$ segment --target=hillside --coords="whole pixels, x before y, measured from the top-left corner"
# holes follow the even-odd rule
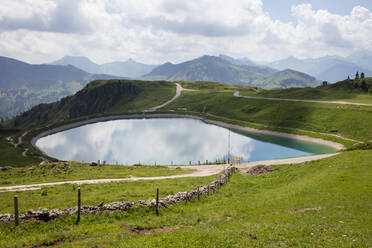
[[[310,136],[342,143],[350,149],[328,158],[296,164],[271,165],[272,172],[264,175],[250,175],[246,169],[241,169],[231,177],[226,185],[205,195],[174,205],[160,208],[158,217],[153,207],[141,206],[137,208],[82,215],[80,223],[76,226],[76,214],[47,221],[36,222],[22,219],[20,225],[15,228],[13,223],[0,223],[0,247],[40,247],[45,246],[92,247],[96,246],[151,247],[167,246],[184,247],[215,247],[217,242],[220,247],[290,246],[299,247],[303,245],[325,247],[362,247],[371,243],[370,172],[371,150],[367,150],[371,139],[372,108],[368,106],[357,106],[301,102],[295,103],[291,102],[240,98],[232,96],[236,90],[257,95],[273,92],[281,92],[284,97],[289,97],[295,89],[304,95],[307,90],[319,90],[331,98],[333,92],[342,92],[346,95],[357,93],[368,95],[362,80],[352,80],[315,88],[270,90],[208,82],[182,82],[182,87],[197,90],[184,92],[161,112],[191,114],[238,125]],[[174,84],[169,82],[148,82],[128,80],[93,81],[74,96],[65,98],[57,103],[40,105],[19,117],[20,127],[24,127],[27,121],[37,127],[24,137],[26,142],[43,130],[80,119],[95,117],[101,114],[128,113],[134,109],[148,108],[158,98],[168,99],[174,95]],[[88,164],[68,161],[48,163],[38,167],[36,160],[40,154],[28,143],[23,143],[23,149],[10,146],[2,139],[3,144],[0,148],[9,153],[14,150],[14,157],[7,158],[13,166],[15,158],[24,161],[17,166],[28,166],[21,168],[14,168],[0,174],[0,185],[7,186],[21,184],[74,180],[86,178],[116,178],[142,176],[157,176],[161,174],[182,173],[182,168],[171,169],[160,166],[135,166],[131,168],[109,165],[92,167]],[[81,185],[84,206],[98,206],[112,202],[153,200],[159,188],[159,199],[178,192],[184,192],[212,182],[218,175],[208,176],[145,181],[129,181]],[[49,209],[75,207],[78,186],[65,184],[40,188],[40,190],[16,192],[21,202],[20,213],[43,206]],[[12,213],[15,192],[3,192],[0,207],[1,213]],[[341,137],[367,142],[360,145]],[[364,83],[370,88],[371,78],[365,78]],[[21,155],[25,147],[29,148],[26,158]]]
[[[156,68],[150,73],[144,76],[143,79],[157,79],[175,81],[210,81],[233,84],[239,85],[254,86],[262,87],[267,89],[288,87],[288,85],[293,87],[314,86],[319,85],[319,82],[315,79],[303,73],[301,73],[291,70],[287,70],[279,73],[272,69],[265,67],[250,65],[242,65],[234,64],[220,57],[210,56],[204,56],[199,58],[178,64],[166,63]]]
[[[34,107],[30,110],[23,113],[12,120],[13,127],[25,127],[41,125],[48,123],[49,124],[60,121],[64,121],[85,116],[97,114],[114,114],[118,113],[142,111],[149,108],[162,104],[174,96],[175,92],[175,87],[174,83],[162,81],[158,81],[148,82],[132,80],[97,80],[92,82],[72,96],[67,96],[56,102],[48,104],[41,104]]]
[[[82,56],[66,56],[50,64],[63,65],[72,65],[85,71],[96,74],[101,74],[101,73],[119,76],[123,77],[136,78],[146,74],[152,71],[157,65],[150,65],[137,62],[129,58],[127,61],[118,61],[101,64],[97,64],[93,62],[87,58]]]
[[[73,94],[82,88],[90,81],[97,79],[105,79],[114,78],[114,76],[106,75],[102,74],[98,75],[88,73],[71,65],[67,66],[53,65],[37,65],[25,63],[21,61],[5,57],[0,57],[0,116],[2,118],[18,114],[40,103],[45,103],[55,101],[65,96]]]
[[[285,89],[273,91],[207,82],[182,82],[183,87],[199,90],[185,92],[175,101],[166,107],[172,113],[192,114],[239,125],[311,136],[343,143],[354,151],[342,151],[338,155],[324,159],[297,164],[271,165],[272,172],[264,175],[250,175],[246,169],[241,169],[231,177],[226,185],[205,195],[175,205],[160,208],[158,217],[153,207],[142,206],[137,208],[82,215],[80,223],[76,226],[76,214],[47,221],[36,222],[22,219],[19,227],[15,228],[13,223],[0,223],[0,247],[20,246],[38,247],[56,245],[72,247],[114,246],[133,247],[157,247],[161,246],[190,247],[215,247],[217,242],[220,247],[290,246],[299,247],[303,245],[325,247],[362,247],[371,243],[370,172],[371,150],[362,150],[355,142],[334,136],[334,134],[366,142],[372,139],[370,128],[372,121],[372,107],[299,102],[295,104],[291,102],[238,98],[232,94],[235,90],[248,91],[257,94],[261,92],[280,92],[289,93],[293,90],[305,91],[309,89]],[[158,98],[164,90],[169,91],[168,98],[174,93],[174,83],[164,82],[140,82],[129,80],[94,81],[74,96],[50,105],[55,107],[44,109],[45,113],[58,113],[58,106],[62,106],[61,114],[68,118],[70,114],[78,116],[91,113],[87,118],[95,117],[94,108],[99,108],[102,114],[116,106],[118,110],[128,111],[128,104],[145,100],[144,92]],[[137,166],[125,169],[108,165],[93,167],[88,164],[72,162],[50,163],[39,166],[31,161],[26,164],[18,164],[29,168],[14,168],[0,175],[0,184],[6,186],[19,184],[63,181],[86,178],[109,178],[131,176],[156,176],[162,173],[170,173],[169,168]],[[195,177],[145,181],[129,181],[81,185],[83,204],[94,206],[122,201],[153,200],[159,188],[159,199],[178,192],[184,192],[212,182],[218,175],[206,177]],[[37,209],[41,206],[51,209],[76,206],[77,186],[68,184],[44,187],[40,190],[16,192],[21,201],[20,212],[24,213],[30,208]],[[360,92],[363,80],[349,81],[323,87],[325,92]],[[1,213],[13,212],[14,192],[2,192]],[[28,152],[28,158],[20,157],[21,149],[17,158],[28,159],[37,151]],[[165,84],[169,85],[153,95],[154,90]],[[62,122],[54,123],[54,117],[47,122],[57,127]],[[43,130],[30,131],[30,137]],[[36,116],[42,113],[36,111],[28,116]],[[126,101],[121,105],[117,98],[122,98]],[[366,85],[370,84],[370,79],[365,79]],[[107,96],[113,94],[112,102]],[[179,166],[174,170],[181,173]],[[20,121],[30,121],[26,118]]]
[[[272,73],[254,82],[256,86],[268,89],[288,88],[295,87],[301,87],[316,86],[320,84],[315,78],[307,74],[289,69],[281,71]]]
[[[325,86],[320,86],[313,88],[298,88],[282,89],[267,91],[268,90],[263,90],[258,93],[258,95],[268,97],[288,98],[303,99],[314,99],[337,100],[337,99],[353,101],[354,100],[360,102],[365,102],[367,103],[372,102],[372,77],[368,78],[355,80],[345,80],[338,82],[334,84],[330,84]]]
[[[310,59],[300,59],[293,57],[289,57],[285,59],[272,62],[266,65],[279,70],[291,69],[303,72],[313,76],[320,80],[324,80],[328,81],[332,83],[346,79],[348,75],[351,77],[353,77],[357,71],[362,72],[362,71],[368,76],[372,76],[372,71],[366,68],[369,63],[365,63],[371,57],[363,57],[363,59],[359,59],[358,60],[359,56],[355,56],[347,58],[340,57],[336,56],[325,56],[320,58]],[[357,64],[353,62],[360,62]]]

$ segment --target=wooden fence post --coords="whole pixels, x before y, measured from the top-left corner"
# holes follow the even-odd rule
[[[159,202],[159,188],[157,188],[156,199],[156,214],[158,217],[159,213],[159,204],[158,206]]]
[[[77,219],[76,224],[79,224],[80,220],[81,210],[81,190],[79,186],[78,191],[78,195],[77,210]]]
[[[200,188],[199,190],[200,186],[199,187],[198,185],[197,190],[198,201],[200,201]]]
[[[209,195],[210,187],[209,183],[208,185],[207,188],[208,186],[207,191],[208,195]]]
[[[18,196],[14,196],[14,203],[15,219],[15,226],[18,226],[19,224],[19,218],[18,203]]]

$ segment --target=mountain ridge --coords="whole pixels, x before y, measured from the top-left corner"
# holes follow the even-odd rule
[[[85,86],[89,82],[93,80],[100,79],[121,78],[116,76],[101,74],[91,74],[71,65],[64,66],[60,65],[36,64],[30,64],[14,59],[0,56],[0,117],[3,118],[18,114],[40,103],[45,103],[54,101],[68,95],[73,94]]]
[[[110,74],[123,77],[136,78],[145,74],[146,74],[156,67],[158,65],[151,65],[138,62],[132,59],[129,59],[125,61],[115,61],[102,64],[98,64],[92,61],[88,58],[83,56],[65,56],[60,59],[52,62],[49,64],[66,65],[72,65],[81,69],[87,72],[95,74]]]
[[[365,61],[369,59],[372,61],[372,56],[370,57],[366,56],[363,61],[362,65],[354,63],[358,60],[355,58],[352,60],[350,56],[349,57],[331,56],[325,56],[317,58],[301,59],[295,57],[291,56],[284,59],[271,62],[266,64],[268,66],[280,70],[286,69],[288,68],[303,72],[313,76],[320,80],[324,80],[333,83],[346,79],[348,76],[353,77],[357,71],[363,72],[367,75],[372,75],[372,71],[367,68]]]
[[[265,88],[279,88],[284,86],[281,83],[281,79],[276,76],[286,74],[285,80],[295,79],[296,80],[289,84],[300,87],[309,86],[317,86],[320,82],[314,78],[299,72],[292,70],[279,74],[273,74],[278,72],[277,70],[266,67],[254,65],[242,65],[234,64],[220,57],[205,55],[195,59],[176,64],[168,62],[155,68],[152,72],[143,76],[142,79],[149,80],[155,79],[158,80],[181,81],[209,81],[250,86],[257,86]],[[276,79],[274,84],[268,81]],[[296,82],[301,82],[302,83],[297,85]],[[293,74],[292,77],[287,74]],[[300,81],[300,77],[304,77]]]

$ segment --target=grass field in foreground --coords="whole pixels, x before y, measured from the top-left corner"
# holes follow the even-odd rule
[[[68,162],[66,167],[64,162],[58,163],[50,163],[45,165],[26,168],[14,168],[8,171],[0,171],[0,186],[22,185],[29,184],[66,181],[75,180],[100,179],[107,178],[127,178],[131,176],[136,177],[142,177],[163,176],[176,175],[190,173],[195,170],[188,169],[172,168],[161,166],[129,166],[113,165],[95,166],[93,167],[86,164],[75,162]]]
[[[97,205],[102,202],[107,203],[118,201],[150,200],[155,198],[156,188],[160,188],[160,198],[181,191],[189,190],[197,186],[206,184],[213,180],[217,176],[188,178],[142,181],[126,181],[110,183],[92,184],[86,184],[80,185],[82,194],[82,205]],[[18,195],[19,201],[20,211],[24,212],[30,209],[36,210],[40,207],[45,207],[49,209],[59,208],[60,209],[76,206],[77,194],[78,185],[72,184],[67,184],[63,185],[51,186],[44,187],[40,190],[16,192],[0,192],[0,213],[9,213],[13,211],[13,199],[14,195]],[[161,174],[162,169],[157,173],[153,170],[152,175]]]
[[[17,228],[4,224],[0,224],[0,247],[15,247],[52,244],[56,247],[289,247],[372,247],[372,200],[371,170],[372,152],[368,150],[347,152],[331,158],[294,165],[275,165],[272,173],[260,176],[246,176],[234,174],[230,182],[217,193],[192,202],[179,204],[166,209],[161,209],[159,218],[150,209],[138,209],[127,212],[118,211],[83,217],[80,226],[74,224],[75,216],[56,220],[48,223],[23,223]],[[160,228],[157,233],[144,236],[129,232],[127,226],[142,228]],[[134,185],[130,189],[135,192],[140,188]],[[181,181],[175,180],[175,184]],[[166,184],[172,182],[167,180]]]

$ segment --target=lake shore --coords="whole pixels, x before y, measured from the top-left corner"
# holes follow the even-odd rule
[[[268,135],[303,141],[315,143],[326,146],[330,147],[338,151],[345,149],[345,145],[331,141],[307,136],[267,130],[262,130],[249,127],[245,127],[233,124],[226,123],[221,121],[217,121],[197,116],[190,115],[176,114],[154,113],[144,113],[142,114],[118,115],[94,118],[87,120],[72,123],[60,126],[43,132],[32,138],[31,143],[33,146],[44,154],[42,150],[38,148],[36,144],[37,140],[43,137],[63,131],[85,125],[94,123],[101,122],[124,119],[135,119],[158,118],[186,118],[190,119],[199,120],[205,123],[215,125],[226,128],[238,130],[250,133]]]

